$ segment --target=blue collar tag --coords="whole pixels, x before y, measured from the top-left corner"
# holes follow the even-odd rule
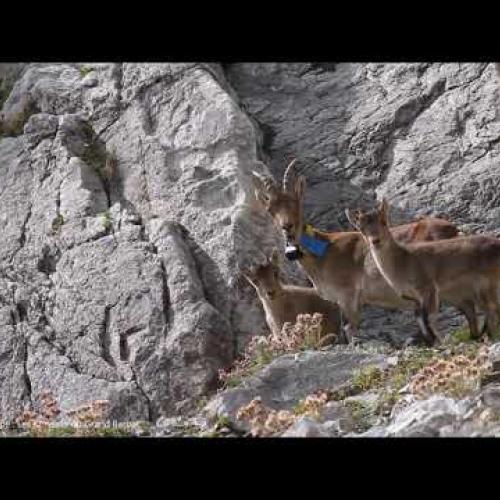
[[[326,252],[329,245],[328,241],[321,240],[314,237],[306,234],[302,234],[300,238],[300,245],[305,249],[314,255],[318,257],[323,257]]]

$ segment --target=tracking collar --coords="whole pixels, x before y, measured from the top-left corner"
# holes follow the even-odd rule
[[[287,245],[285,252],[285,256],[290,260],[296,260],[303,256],[302,248],[303,249],[318,257],[323,257],[328,249],[330,242],[317,238],[315,230],[313,226],[309,224],[305,224],[303,233],[299,240],[299,245]]]

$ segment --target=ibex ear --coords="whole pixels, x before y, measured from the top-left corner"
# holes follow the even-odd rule
[[[263,204],[267,209],[274,195],[274,189],[270,189],[270,181],[265,179],[262,175],[252,170],[252,181],[254,188],[254,194],[257,200]]]
[[[353,211],[355,210],[345,209],[345,214],[349,223],[356,229],[359,230],[359,214],[360,216],[359,210]]]
[[[306,184],[306,180],[304,176],[300,175],[295,181],[294,186],[294,190],[296,197],[300,200],[303,198],[305,190]]]
[[[380,219],[383,223],[388,224],[388,220],[389,208],[388,203],[385,197],[384,197],[379,205],[378,210]]]
[[[264,191],[258,188],[254,190],[255,199],[256,198],[264,207],[268,208],[270,204],[271,199],[269,195],[266,191]]]

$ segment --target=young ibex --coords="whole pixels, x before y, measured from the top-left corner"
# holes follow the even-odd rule
[[[245,277],[255,288],[264,308],[267,323],[272,333],[276,335],[280,333],[285,322],[295,323],[298,315],[319,313],[323,315],[324,326],[321,337],[324,341],[324,345],[333,343],[336,337],[338,338],[341,332],[341,323],[340,312],[337,306],[329,301],[322,299],[313,288],[301,287],[283,284],[280,278],[279,256],[277,249],[274,249],[270,259],[264,264],[252,270],[246,270],[242,271]]]
[[[367,244],[360,232],[322,232],[311,228],[304,223],[303,212],[303,201],[306,179],[302,176],[296,177],[291,185],[293,162],[286,169],[281,187],[270,177],[253,172],[255,195],[271,215],[276,225],[284,231],[287,242],[299,250],[294,255],[322,298],[338,303],[347,321],[346,334],[349,340],[354,336],[359,325],[361,308],[364,303],[390,308],[403,309],[414,309],[414,303],[400,298],[381,275],[371,257]],[[428,241],[452,238],[458,235],[458,229],[448,221],[435,218],[425,218],[415,222],[390,228],[397,241]],[[460,308],[467,318],[471,331],[477,332],[477,322],[473,303],[460,303]]]
[[[447,240],[413,243],[405,245],[397,242],[389,229],[388,210],[387,202],[383,200],[378,209],[367,212],[359,211],[349,211],[349,220],[364,234],[377,267],[399,297],[415,302],[420,324],[430,344],[440,340],[431,322],[432,316],[438,311],[440,299],[455,305],[467,302],[473,302],[486,313],[485,331],[491,336],[497,328],[500,317],[499,289],[500,281],[500,241],[496,238],[485,236],[466,236]]]

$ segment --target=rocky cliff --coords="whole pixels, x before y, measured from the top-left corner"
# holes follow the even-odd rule
[[[228,366],[251,335],[265,332],[264,316],[253,290],[239,275],[240,267],[261,260],[273,246],[283,245],[280,235],[254,199],[250,171],[269,172],[279,180],[289,156],[299,157],[299,168],[307,178],[306,213],[310,222],[324,230],[347,229],[343,208],[370,205],[377,195],[388,197],[395,223],[424,214],[444,215],[471,231],[494,231],[500,228],[498,157],[500,153],[499,86],[494,64],[225,64],[0,64],[0,229],[0,411],[4,420],[13,419],[24,407],[37,405],[43,391],[52,391],[63,410],[93,399],[109,399],[115,420],[156,420],[160,417],[193,413],[201,400],[216,390],[218,369]],[[362,335],[399,343],[416,328],[411,315],[367,307],[364,316]],[[458,327],[463,320],[452,310],[443,309],[439,322],[443,333]],[[294,264],[284,263],[290,282],[307,282]]]

